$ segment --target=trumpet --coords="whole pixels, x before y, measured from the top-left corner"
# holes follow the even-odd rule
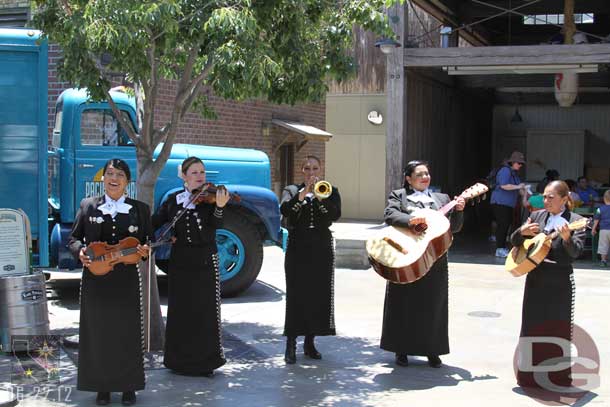
[[[318,200],[322,200],[328,198],[332,193],[332,186],[328,181],[322,180],[315,183],[313,191],[314,194]]]

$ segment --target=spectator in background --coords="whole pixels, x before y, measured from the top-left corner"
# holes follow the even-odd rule
[[[496,234],[496,247],[495,256],[500,257],[508,257],[508,249],[506,246],[507,234],[513,220],[513,211],[517,204],[520,195],[525,195],[526,184],[522,183],[518,175],[518,171],[524,165],[525,161],[524,154],[518,151],[514,151],[508,160],[507,164],[501,167],[496,174],[496,186],[492,192],[490,201],[495,219],[497,223]]]
[[[599,199],[598,193],[590,186],[586,177],[582,176],[578,178],[576,192],[580,197],[584,205],[592,204]]]
[[[599,230],[598,253],[601,257],[601,266],[606,267],[608,266],[608,254],[610,250],[610,190],[606,190],[603,196],[604,205],[600,206],[595,212],[594,217],[594,221],[592,229],[592,235],[597,234],[597,228],[599,225]]]
[[[551,182],[551,181],[558,180],[560,175],[558,171],[554,169],[550,169],[546,171],[545,176],[542,180],[536,187],[536,192],[540,194],[542,194],[547,184]]]

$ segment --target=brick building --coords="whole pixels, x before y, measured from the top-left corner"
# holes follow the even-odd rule
[[[324,129],[326,120],[325,103],[298,104],[294,106],[273,104],[260,99],[237,102],[211,96],[210,101],[217,114],[217,120],[207,120],[196,113],[188,113],[180,125],[176,142],[220,146],[251,148],[263,151],[268,155],[271,163],[273,190],[279,194],[284,185],[294,181],[299,182],[300,163],[305,155],[312,154],[321,158],[324,165],[325,151],[325,142],[330,137],[318,129]],[[69,83],[61,81],[57,75],[57,64],[61,56],[61,51],[57,45],[49,44],[48,94],[49,118],[49,135],[51,135],[54,124],[55,110],[55,102],[62,91],[70,87]],[[24,27],[30,18],[30,6],[28,0],[0,0],[0,27]],[[174,81],[165,81],[159,87],[159,95],[156,114],[157,125],[164,123],[170,116],[173,98],[176,89]]]

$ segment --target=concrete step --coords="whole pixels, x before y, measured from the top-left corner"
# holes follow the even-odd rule
[[[357,221],[346,221],[335,223],[331,226],[335,240],[335,268],[363,269],[371,268],[368,258],[365,245],[366,241],[378,230],[386,226],[381,222],[376,223]]]

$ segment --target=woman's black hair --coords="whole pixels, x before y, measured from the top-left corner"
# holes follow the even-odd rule
[[[403,174],[404,181],[403,186],[406,190],[411,190],[411,188],[406,179],[407,176],[411,176],[417,166],[423,165],[427,167],[429,169],[430,168],[428,162],[421,160],[413,160],[408,162],[404,169]]]
[[[201,164],[205,167],[204,163],[203,162],[200,158],[194,156],[190,156],[183,161],[181,165],[181,170],[184,175],[187,171],[190,166],[196,163],[200,163]]]
[[[108,167],[111,166],[115,168],[124,172],[126,176],[128,182],[131,181],[131,174],[130,169],[128,165],[125,161],[122,160],[117,158],[113,158],[113,159],[108,160],[105,164],[103,168],[103,175],[105,175]]]

